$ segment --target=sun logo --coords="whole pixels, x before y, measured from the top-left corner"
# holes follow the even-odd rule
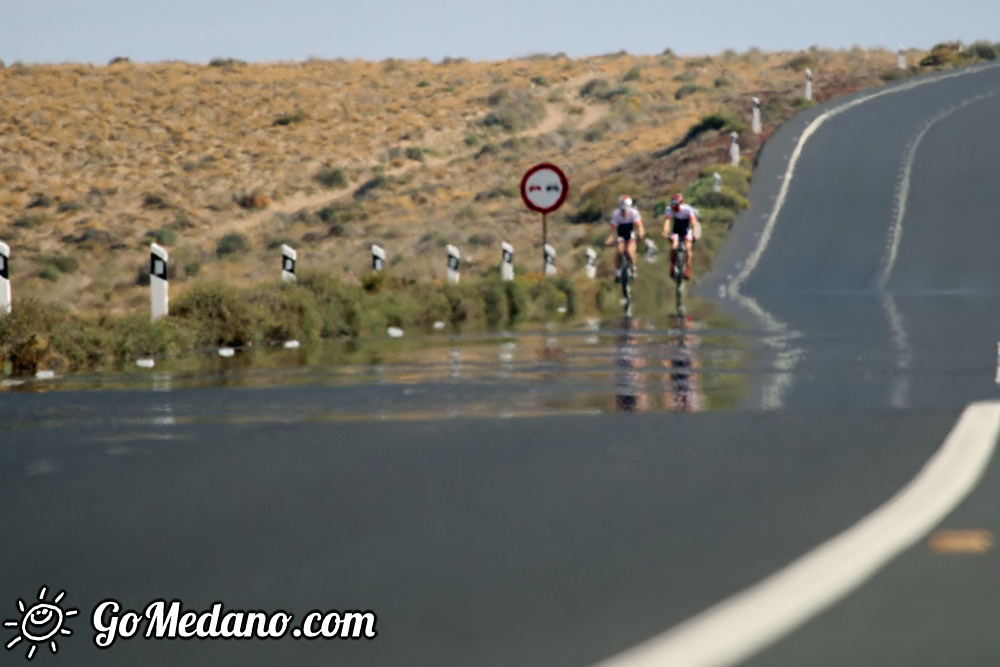
[[[11,650],[24,640],[30,645],[26,654],[26,660],[32,660],[39,646],[48,643],[52,653],[56,653],[58,649],[56,638],[60,635],[71,635],[72,631],[62,626],[66,618],[78,614],[78,609],[64,610],[58,606],[66,592],[61,590],[51,603],[45,601],[47,587],[41,587],[38,596],[38,602],[28,608],[24,600],[18,599],[17,606],[21,616],[20,620],[14,619],[5,620],[3,624],[4,628],[18,628],[20,633],[6,644],[6,649]]]

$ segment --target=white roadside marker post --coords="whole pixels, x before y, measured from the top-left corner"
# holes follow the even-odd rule
[[[907,67],[905,53],[904,49],[900,46],[897,52],[897,68],[900,70],[906,70]]]
[[[761,121],[760,99],[757,97],[753,97],[752,122],[752,132],[755,134],[760,134],[762,130]]]
[[[386,254],[384,248],[374,244],[371,246],[372,260],[372,268],[375,273],[380,272],[384,269]]]
[[[10,277],[9,268],[10,248],[6,243],[0,242],[0,314],[10,313],[12,308]]]
[[[806,68],[806,81],[804,99],[807,101],[813,101],[813,74],[810,68]]]
[[[282,268],[281,277],[284,282],[296,282],[295,267],[297,258],[297,254],[295,250],[286,244],[282,244],[281,248],[282,254]]]
[[[151,314],[152,320],[155,321],[169,314],[168,297],[168,262],[169,256],[168,251],[154,242],[150,246],[151,253],[150,276]]]
[[[734,131],[730,133],[731,139],[730,149],[731,165],[734,166],[739,166],[740,160],[740,147],[738,141],[739,134]]]
[[[713,175],[713,191],[717,193],[721,193],[723,183],[721,175],[717,171]]]
[[[513,257],[514,251],[512,245],[506,242],[502,242],[502,252],[501,279],[504,281],[512,281],[514,278],[514,270]]]
[[[545,243],[544,248],[545,277],[551,277],[557,275],[557,271],[555,262],[556,260],[556,252],[553,246]]]
[[[586,269],[588,278],[592,280],[597,277],[597,251],[592,248],[587,248],[587,265]]]
[[[454,284],[459,283],[460,277],[460,252],[457,246],[449,244],[447,247],[447,279],[449,283]]]

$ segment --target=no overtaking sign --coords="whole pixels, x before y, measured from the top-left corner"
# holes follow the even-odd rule
[[[558,209],[566,200],[569,188],[566,176],[557,166],[549,163],[541,163],[529,169],[525,174],[521,183],[521,192],[522,198],[529,209],[545,214],[550,213]]]

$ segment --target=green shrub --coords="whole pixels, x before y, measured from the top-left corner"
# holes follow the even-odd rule
[[[701,87],[691,84],[681,86],[676,92],[674,96],[676,100],[680,100],[703,90]]]
[[[143,197],[143,207],[158,210],[168,209],[170,205],[164,196],[156,193],[145,193]]]
[[[467,244],[473,247],[487,247],[493,245],[496,241],[496,236],[491,232],[477,232],[468,237],[466,241]]]
[[[418,161],[424,161],[425,157],[424,154],[424,150],[419,147],[413,146],[405,148],[405,154],[406,158],[411,160]]]
[[[31,229],[45,222],[47,216],[40,214],[25,214],[15,218],[12,224],[15,227],[26,229]]]
[[[209,66],[214,67],[232,67],[246,65],[245,61],[231,57],[227,58],[217,57],[210,60]]]
[[[164,318],[153,323],[147,315],[132,315],[112,322],[109,328],[110,347],[115,360],[121,364],[141,357],[162,356],[168,353],[171,339],[169,326]]]
[[[38,271],[38,276],[43,279],[49,281],[56,282],[62,277],[62,273],[52,263],[44,263]]]
[[[223,236],[217,243],[216,254],[220,258],[237,253],[241,253],[249,251],[251,246],[249,240],[244,234],[237,232],[233,232]]]
[[[259,337],[254,329],[255,314],[245,295],[232,286],[221,283],[209,283],[193,286],[173,302],[171,310],[171,317],[182,321],[191,331],[195,344],[201,346],[240,346],[256,343]]]
[[[715,88],[727,88],[732,86],[733,84],[732,80],[727,77],[723,76],[719,76],[714,80],[713,84]]]
[[[743,195],[748,194],[751,175],[751,170],[742,167],[734,166],[730,164],[715,164],[705,168],[697,175],[701,179],[710,179],[714,186],[714,173],[718,173],[722,179],[724,185]]]
[[[46,260],[53,265],[57,270],[63,273],[74,273],[79,267],[79,263],[77,259],[71,256],[53,255]]]
[[[492,109],[484,118],[482,122],[486,127],[499,127],[508,132],[519,132],[535,126],[545,117],[545,106],[527,90],[517,90],[501,89],[491,94],[487,100]]]
[[[920,67],[940,67],[958,64],[960,60],[959,54],[960,48],[960,44],[956,42],[950,43],[941,43],[934,46],[929,54],[920,61]]]
[[[991,61],[997,59],[1000,54],[1000,45],[995,45],[985,41],[976,41],[963,50],[961,54],[966,60],[984,60]]]
[[[273,121],[272,126],[287,126],[305,121],[307,118],[306,114],[300,110],[295,110],[294,112],[282,114],[280,115]]]
[[[321,337],[324,326],[315,298],[312,292],[296,284],[278,283],[277,285],[251,295],[251,301],[259,321],[257,327],[263,340],[271,342],[297,340],[304,343],[318,341]]]
[[[717,111],[703,118],[689,129],[684,139],[684,143],[690,142],[705,132],[716,130],[734,131],[742,133],[746,132],[747,128],[745,123],[735,115],[727,112]]]
[[[339,168],[323,168],[315,174],[314,179],[326,188],[342,188],[347,186],[348,182],[346,175],[343,169]]]
[[[614,86],[604,79],[593,79],[581,88],[580,92],[581,96],[595,98],[604,101],[610,101],[619,97],[626,97],[640,94],[637,90],[629,86],[625,85]]]
[[[390,179],[383,175],[377,175],[365,182],[355,191],[353,196],[357,199],[363,198],[371,194],[375,190],[386,187],[390,184]]]
[[[906,77],[909,73],[905,70],[901,70],[898,68],[894,67],[884,71],[880,74],[880,78],[886,83],[890,83]]]
[[[548,80],[543,76],[535,76],[531,78],[531,82],[535,85],[543,87],[547,87],[549,84]]]
[[[641,68],[639,65],[635,65],[623,76],[622,81],[625,82],[638,81],[641,77]]]
[[[175,245],[177,238],[176,230],[170,226],[163,226],[158,229],[147,232],[146,239],[154,241],[158,244],[166,246]]]
[[[689,70],[686,70],[678,74],[673,77],[673,81],[677,82],[686,83],[691,83],[697,80],[698,76],[697,72]]]
[[[795,71],[801,72],[808,68],[814,68],[817,64],[816,58],[812,55],[807,53],[803,53],[792,58],[784,64],[785,66]]]
[[[641,195],[641,187],[634,181],[624,177],[615,177],[584,190],[577,208],[576,214],[571,217],[571,221],[579,223],[595,222],[609,217],[616,205],[621,194],[628,194],[636,201]]]

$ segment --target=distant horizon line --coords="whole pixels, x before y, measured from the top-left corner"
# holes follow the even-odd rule
[[[237,56],[214,56],[207,59],[188,60],[183,58],[135,59],[129,56],[114,56],[105,60],[15,60],[8,63],[0,55],[0,63],[4,63],[6,68],[17,66],[51,66],[62,65],[107,66],[120,63],[209,65],[215,63],[256,65],[305,64],[311,62],[359,62],[381,63],[390,61],[403,62],[426,62],[439,65],[464,62],[480,63],[543,59],[557,59],[582,60],[629,56],[640,57],[714,58],[732,55],[797,53],[819,51],[852,51],[857,49],[868,52],[882,51],[896,54],[900,48],[905,52],[928,51],[938,44],[951,43],[965,44],[964,40],[941,40],[929,47],[917,46],[890,48],[884,45],[864,46],[855,44],[849,47],[813,45],[803,48],[783,48],[771,50],[753,46],[742,49],[728,48],[712,53],[677,53],[668,47],[657,53],[633,53],[624,49],[617,51],[591,54],[569,55],[564,50],[552,53],[541,51],[501,58],[481,58],[447,55],[435,61],[428,56],[418,57],[388,56],[377,59],[354,56],[335,56],[311,55],[301,58],[250,59]]]

